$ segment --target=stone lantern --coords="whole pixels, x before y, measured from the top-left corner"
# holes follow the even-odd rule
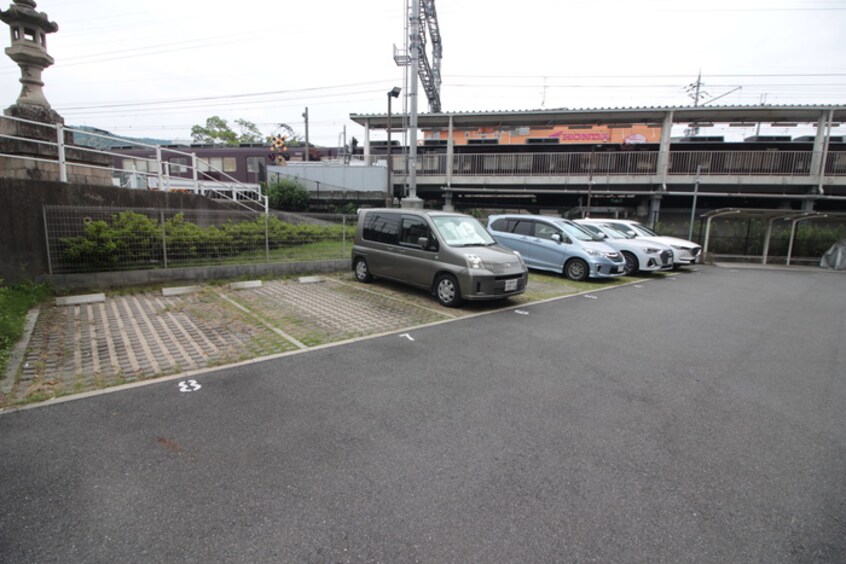
[[[0,116],[0,177],[44,181],[55,181],[99,185],[111,185],[110,157],[73,144],[73,134],[64,128],[64,119],[52,109],[43,92],[42,71],[54,63],[54,59],[47,53],[46,36],[58,30],[58,24],[50,21],[46,13],[36,11],[36,2],[32,0],[15,0],[7,11],[0,10],[0,20],[9,25],[11,32],[11,46],[5,49],[5,53],[20,66],[22,90],[15,104],[4,110],[5,119]]]
[[[58,24],[50,21],[46,13],[36,11],[36,2],[32,0],[15,0],[8,10],[0,12],[0,19],[11,27],[11,46],[5,49],[5,53],[18,64],[21,70],[21,79],[22,89],[15,105],[6,110],[6,115],[47,123],[63,123],[62,118],[52,110],[43,93],[44,84],[41,78],[43,70],[53,64],[55,60],[47,53],[46,38],[47,34],[58,31]]]

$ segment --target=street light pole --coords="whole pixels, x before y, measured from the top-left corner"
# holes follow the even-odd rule
[[[588,186],[587,205],[585,210],[583,210],[583,218],[589,218],[590,216],[591,200],[593,184],[594,184],[593,176],[595,165],[595,157],[594,159],[596,145],[591,147],[591,154],[589,176]]]
[[[697,204],[698,189],[700,182],[701,164],[697,164],[695,177],[693,197],[689,229],[689,233],[688,240],[692,241],[694,223]]]
[[[308,107],[306,107],[304,112],[301,116],[304,118],[305,130],[305,148],[303,160],[308,163],[309,159],[309,126]]]
[[[392,125],[392,98],[397,98],[402,90],[398,87],[393,87],[387,94],[388,107],[387,120],[387,175],[386,198],[385,203],[387,207],[391,207],[393,202],[392,193],[392,143],[391,139]]]

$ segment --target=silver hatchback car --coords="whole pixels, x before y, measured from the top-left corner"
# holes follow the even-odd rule
[[[442,305],[455,307],[465,301],[502,299],[525,292],[528,278],[528,270],[520,254],[499,245],[475,218],[462,214],[425,210],[360,209],[352,254],[352,268],[359,282],[369,282],[374,277],[382,277],[432,291]]]
[[[582,281],[591,278],[604,278],[621,276],[626,273],[626,263],[621,253],[570,220],[547,216],[521,214],[491,215],[488,220],[488,228],[500,244],[520,252],[528,266],[532,268],[560,273],[572,280]]]

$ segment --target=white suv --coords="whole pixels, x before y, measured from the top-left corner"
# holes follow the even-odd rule
[[[702,249],[699,244],[679,238],[659,235],[640,223],[636,221],[621,219],[603,219],[602,222],[624,232],[626,235],[633,235],[638,238],[644,239],[666,244],[672,246],[674,253],[674,266],[685,266],[695,264],[699,259]]]
[[[596,235],[604,237],[604,242],[621,252],[626,262],[626,275],[638,272],[652,272],[662,270],[669,270],[673,268],[674,260],[674,253],[672,248],[667,244],[635,237],[607,224],[603,220],[585,219],[578,219],[574,221],[585,229]]]

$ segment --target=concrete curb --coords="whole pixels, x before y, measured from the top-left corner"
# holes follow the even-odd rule
[[[22,335],[13,349],[8,362],[1,391],[8,394],[15,383],[15,379],[19,371],[30,342],[32,334],[41,309],[36,307],[30,310],[27,314]]]

